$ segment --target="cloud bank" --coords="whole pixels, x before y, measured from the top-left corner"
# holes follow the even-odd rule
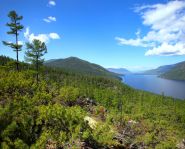
[[[140,38],[140,31],[136,33],[136,38],[134,39],[127,39],[119,37],[114,38],[118,41],[119,44],[124,45],[136,46],[143,47],[148,49],[145,54],[146,56],[157,55],[169,56],[176,55],[185,55],[185,1],[177,0],[173,1],[169,1],[168,3],[164,4],[146,5],[135,8],[135,12],[139,14],[141,16],[143,25],[149,27],[150,29],[148,33],[144,36]]]
[[[56,33],[42,34],[35,35],[34,33],[30,33],[29,27],[27,27],[25,32],[24,33],[24,37],[30,42],[31,42],[35,39],[37,39],[43,42],[47,43],[51,40],[50,39],[56,40],[54,39],[60,39],[60,36]]]

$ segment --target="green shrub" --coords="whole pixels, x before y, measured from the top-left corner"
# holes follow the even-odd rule
[[[64,102],[71,103],[75,102],[79,96],[79,89],[74,87],[68,86],[66,87],[62,87],[60,90],[60,97]]]

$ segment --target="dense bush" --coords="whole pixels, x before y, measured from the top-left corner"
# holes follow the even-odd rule
[[[118,80],[107,78],[83,75],[57,70],[44,68],[41,75],[41,80],[38,85],[34,78],[34,72],[30,70],[26,70],[19,72],[15,72],[11,70],[0,69],[0,136],[1,148],[42,148],[46,148],[46,146],[51,145],[57,148],[61,147],[68,148],[70,146],[74,148],[80,148],[84,141],[86,146],[94,148],[100,148],[114,146],[127,146],[133,143],[138,146],[143,146],[146,148],[174,148],[185,136],[185,102],[182,100],[178,100],[145,92],[135,90],[123,84]],[[84,119],[87,115],[99,123],[93,130]],[[125,139],[127,143],[113,139],[117,134],[122,135],[123,131],[128,134]],[[91,103],[93,100],[96,104]]]

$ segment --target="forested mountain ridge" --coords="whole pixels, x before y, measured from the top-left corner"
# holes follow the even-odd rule
[[[175,80],[185,80],[185,61],[177,63],[176,64],[161,66],[155,69],[149,70],[146,71],[141,73],[141,74],[152,75],[158,75],[163,78]]]
[[[80,59],[76,57],[68,57],[70,58],[62,59],[54,59],[46,61],[44,64],[46,66],[54,68],[54,67],[58,68],[62,68],[62,69],[78,73],[82,73],[91,75],[104,76],[110,77],[114,77],[118,78],[118,75],[112,72],[110,72],[101,66],[96,64],[91,63],[87,61]]]
[[[2,65],[0,68],[0,141],[1,148],[13,148],[26,149],[30,148],[34,149],[54,148],[67,148],[71,147],[76,148],[112,148],[155,148],[162,149],[175,148],[180,145],[185,135],[185,118],[184,114],[185,105],[185,101],[157,95],[133,89],[123,84],[118,80],[99,76],[87,75],[65,71],[61,69],[43,68],[40,73],[39,84],[37,84],[33,67],[29,70],[25,67],[20,66],[20,72],[12,71],[12,67],[8,65]]]
[[[171,65],[166,65],[158,67],[159,68],[149,70],[142,72],[142,74],[151,75],[160,75],[167,72],[175,67],[175,64]]]
[[[160,75],[162,77],[167,79],[180,80],[185,80],[185,62],[183,62],[175,64],[175,66],[173,68],[166,72]]]

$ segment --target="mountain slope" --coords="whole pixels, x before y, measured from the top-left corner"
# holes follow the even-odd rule
[[[142,73],[142,74],[151,75],[160,75],[167,72],[173,68],[175,67],[175,63],[174,65],[167,65],[161,66],[155,69],[149,70],[148,70]]]
[[[127,74],[131,74],[132,73],[128,70],[124,68],[107,68],[107,71],[108,69],[111,73],[112,72],[123,75]]]
[[[176,63],[177,64],[167,65],[161,66],[155,69],[149,70],[142,73],[142,74],[149,75],[158,75],[163,78],[175,80],[185,80],[185,60],[184,62]]]
[[[101,66],[100,66],[96,64],[91,63],[87,61],[79,59],[79,58],[74,57],[70,57],[65,59],[60,59],[50,60],[45,62],[44,65],[50,67],[63,68],[61,69],[69,70],[73,72],[79,72],[79,73],[95,75],[99,76],[116,77],[118,77],[118,75],[114,73],[110,72]]]
[[[168,79],[181,80],[185,80],[185,61],[180,63],[175,64],[173,68],[166,72],[160,75],[160,77],[162,77]]]

